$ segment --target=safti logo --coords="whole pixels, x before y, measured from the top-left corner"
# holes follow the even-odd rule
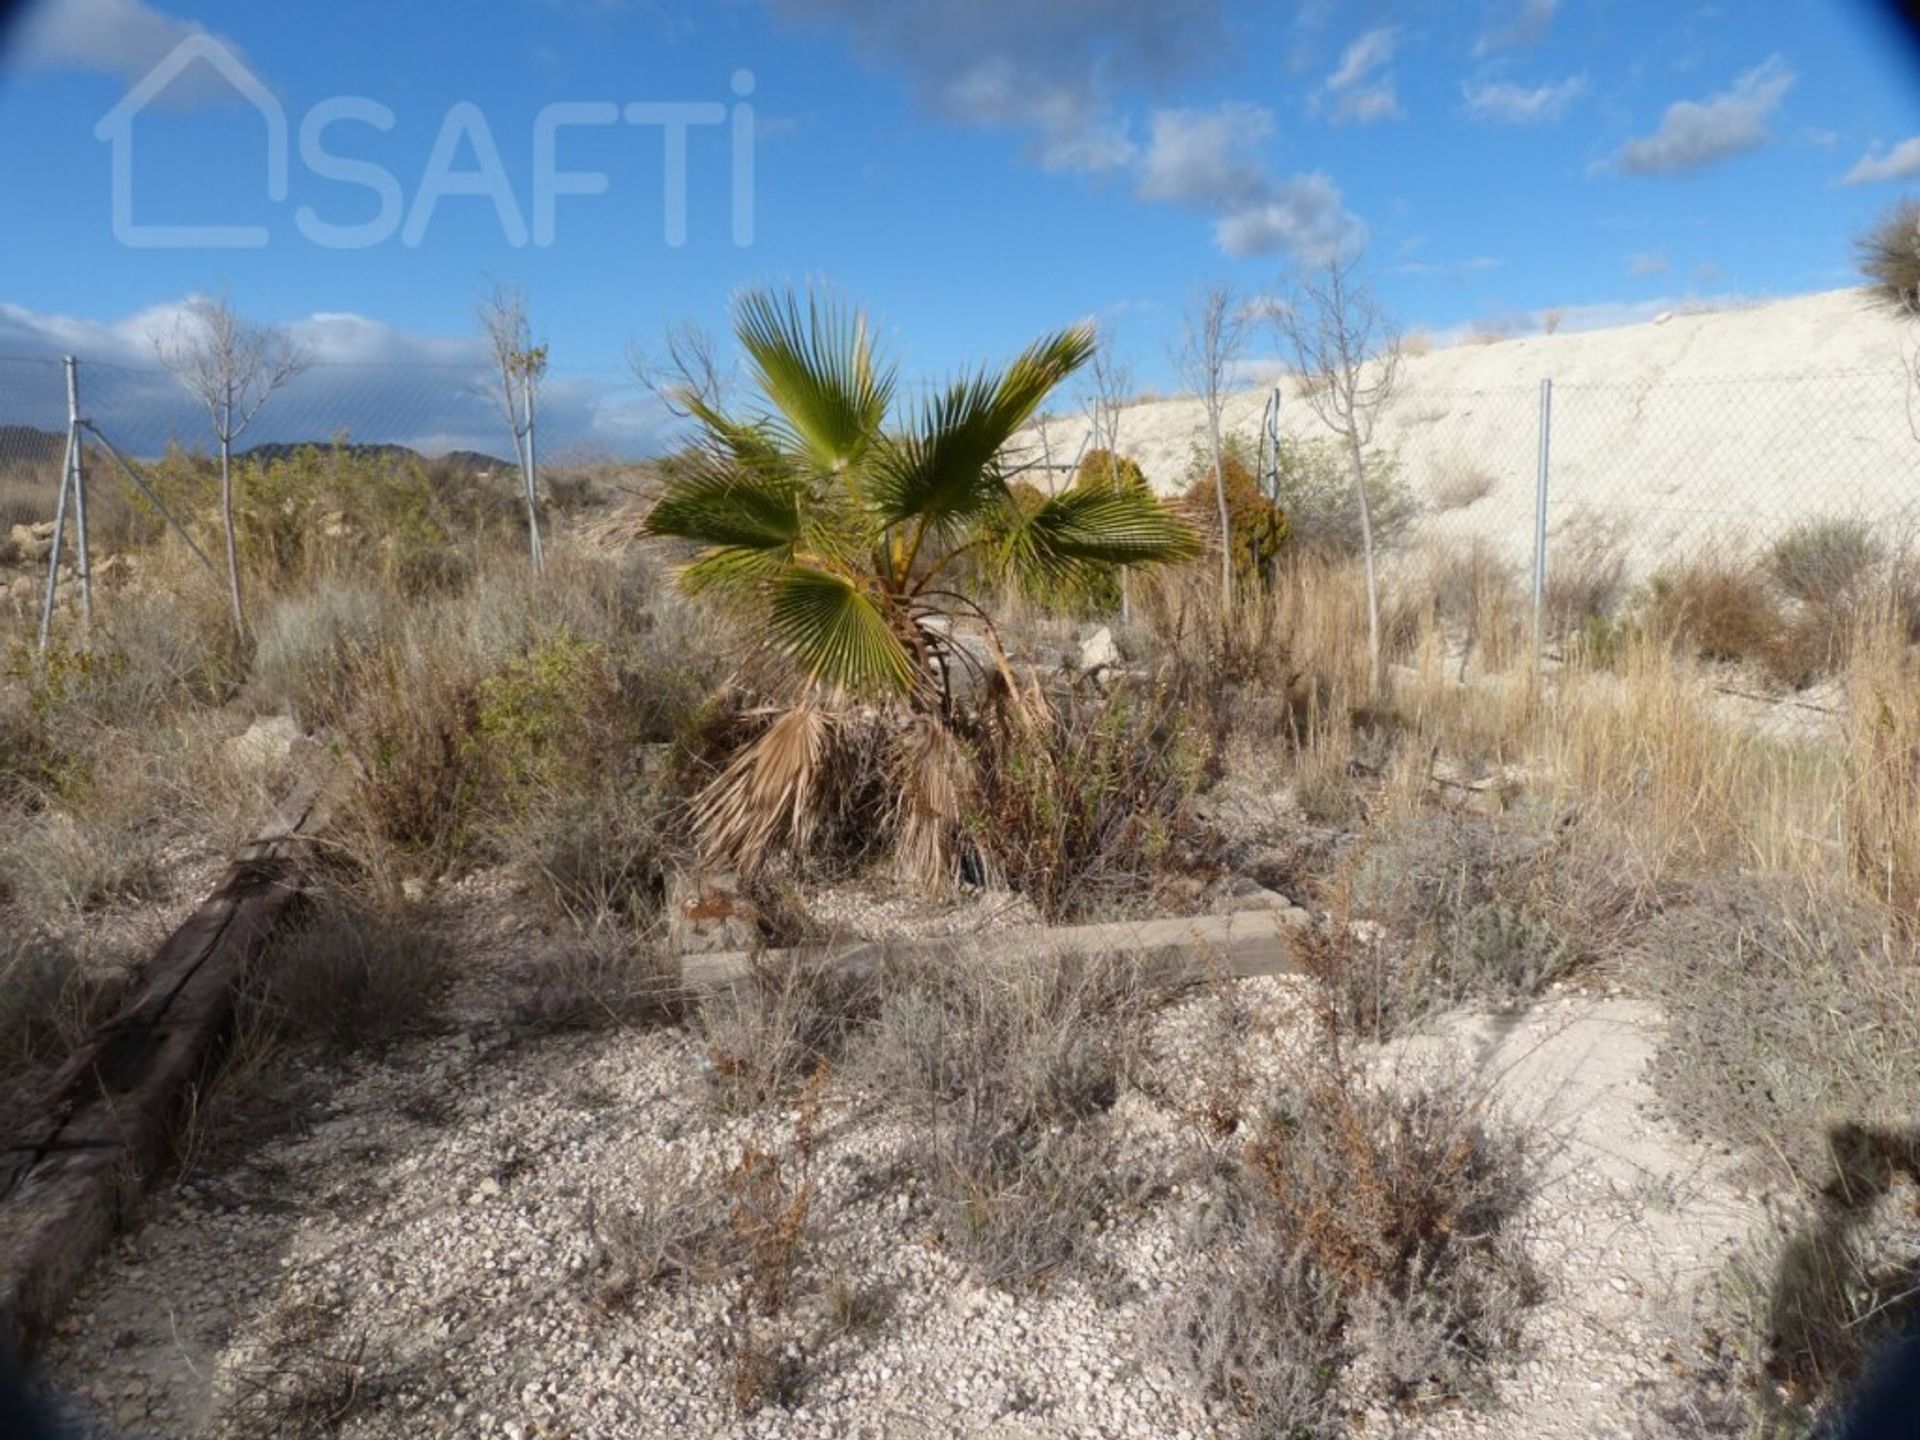
[[[310,203],[294,208],[293,223],[302,238],[322,248],[356,250],[397,242],[412,249],[427,243],[440,202],[451,197],[489,200],[508,246],[549,248],[557,244],[559,201],[610,195],[614,180],[604,171],[564,169],[560,159],[562,137],[570,130],[625,128],[658,132],[662,149],[661,240],[669,248],[683,247],[689,239],[689,175],[699,131],[721,131],[730,175],[729,243],[746,249],[755,239],[755,76],[741,69],[731,77],[731,99],[720,101],[575,101],[550,103],[533,118],[530,208],[523,208],[485,112],[469,101],[448,109],[411,192],[388,166],[332,149],[350,126],[388,134],[399,124],[395,110],[367,97],[339,96],[315,104],[298,122],[297,155],[301,170],[318,181],[375,195],[378,214],[363,223],[336,223]],[[116,239],[131,249],[258,249],[274,243],[273,228],[262,225],[142,225],[135,217],[136,136],[142,125],[165,122],[141,117],[191,67],[205,63],[265,120],[265,197],[276,206],[288,203],[295,142],[285,106],[233,50],[208,34],[186,38],[144,76],[96,126],[96,137],[111,147],[112,224]]]

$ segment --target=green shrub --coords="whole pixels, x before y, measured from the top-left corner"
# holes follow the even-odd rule
[[[1151,486],[1138,462],[1131,457],[1119,456],[1104,448],[1095,448],[1085,453],[1076,472],[1074,484],[1090,488],[1106,485],[1121,488],[1150,490]]]
[[[1886,556],[1868,521],[1845,518],[1822,518],[1800,522],[1780,536],[1769,549],[1766,562],[1774,578],[1790,596],[1809,605],[1847,606],[1864,596]]]
[[[1291,522],[1291,540],[1299,549],[1328,558],[1354,557],[1362,552],[1361,516],[1349,459],[1341,447],[1331,440],[1282,437],[1278,457],[1278,498]],[[1422,515],[1422,505],[1405,478],[1398,459],[1386,451],[1368,450],[1364,456],[1369,515],[1376,550],[1391,550],[1409,538]],[[1245,440],[1238,440],[1239,454],[1252,450]]]
[[[1271,580],[1276,559],[1292,534],[1287,511],[1266,494],[1246,456],[1243,442],[1223,445],[1221,468],[1224,478],[1234,571],[1241,583]],[[1189,469],[1190,484],[1181,501],[1182,512],[1191,527],[1217,547],[1219,534],[1218,489],[1210,457],[1198,446]]]
[[[1046,916],[1055,922],[1151,899],[1173,874],[1205,865],[1190,804],[1204,777],[1209,748],[1185,708],[1170,692],[1121,685],[1102,697],[1068,696],[1057,701],[1053,718],[987,742],[982,748],[980,792],[968,824],[977,851]]]
[[[466,741],[475,760],[488,773],[511,809],[518,808],[537,794],[584,792],[594,786],[611,758],[601,749],[602,727],[617,693],[603,649],[564,629],[547,636],[477,685],[473,727]]]

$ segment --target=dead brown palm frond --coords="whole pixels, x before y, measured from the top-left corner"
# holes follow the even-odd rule
[[[710,856],[751,871],[759,866],[770,849],[783,838],[802,849],[819,821],[821,799],[819,785],[827,749],[838,721],[834,714],[813,701],[801,700],[776,718],[756,741],[742,749],[695,801],[695,820]]]
[[[897,754],[897,855],[903,874],[932,891],[945,891],[955,882],[959,859],[957,846],[968,800],[975,788],[975,762],[952,730],[933,716],[914,718],[901,740]]]

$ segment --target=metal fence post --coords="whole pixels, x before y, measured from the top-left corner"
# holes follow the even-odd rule
[[[1550,378],[1540,381],[1539,440],[1532,590],[1533,658],[1536,670],[1542,654],[1547,575],[1547,545],[1553,382]]]
[[[83,635],[90,635],[93,621],[93,598],[91,586],[90,549],[87,517],[82,420],[79,401],[78,364],[76,357],[68,356],[64,360],[69,414],[70,450],[70,466],[77,545],[77,570],[81,594]]]
[[[37,652],[44,654],[48,646],[57,594],[71,483],[73,451],[79,440],[78,432],[69,427],[60,478],[51,545],[48,555],[48,569],[37,640]]]

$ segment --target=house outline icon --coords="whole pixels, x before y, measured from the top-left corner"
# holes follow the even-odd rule
[[[135,118],[195,63],[205,62],[262,115],[267,127],[267,191],[270,202],[283,202],[288,196],[290,151],[288,118],[284,106],[232,49],[210,33],[199,32],[185,38],[165,56],[95,125],[96,138],[112,147],[113,230],[118,241],[129,248],[263,248],[269,243],[269,232],[264,226],[142,226],[133,219],[133,174]]]

